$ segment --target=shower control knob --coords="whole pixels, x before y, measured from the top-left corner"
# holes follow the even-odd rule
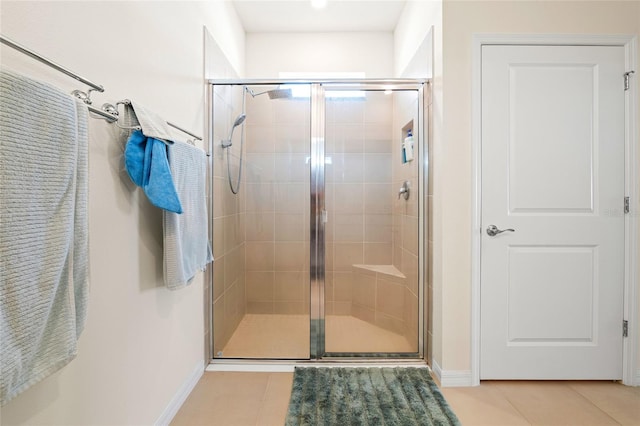
[[[405,200],[408,200],[410,196],[410,182],[408,181],[404,181],[402,186],[399,190],[398,194],[398,198],[399,200],[402,196]]]

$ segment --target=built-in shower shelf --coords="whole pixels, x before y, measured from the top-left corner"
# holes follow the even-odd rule
[[[353,267],[356,271],[354,272],[360,272],[357,270],[362,270],[371,272],[385,276],[389,276],[402,279],[406,279],[406,276],[401,272],[393,265],[381,265],[373,264],[375,265],[363,264],[354,264]]]

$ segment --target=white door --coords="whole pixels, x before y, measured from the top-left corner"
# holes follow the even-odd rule
[[[624,52],[622,47],[597,46],[482,46],[482,227],[481,262],[481,379],[620,379],[622,375],[622,347],[624,240],[623,204],[624,200]],[[491,236],[486,232],[490,224],[507,231]]]

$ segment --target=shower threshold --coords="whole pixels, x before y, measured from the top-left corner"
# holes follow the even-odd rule
[[[343,359],[339,360],[333,359],[309,360],[243,360],[215,359],[211,360],[205,371],[254,372],[293,372],[296,367],[403,367],[426,368],[432,371],[424,359],[395,359],[380,359],[376,360],[368,359]]]

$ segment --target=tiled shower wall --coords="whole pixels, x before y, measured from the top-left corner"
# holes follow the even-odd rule
[[[327,315],[351,315],[375,323],[376,299],[371,297],[375,291],[368,283],[356,278],[352,264],[388,265],[392,263],[392,145],[393,97],[379,92],[368,92],[365,99],[327,99],[326,110],[326,207],[328,214],[328,221],[326,225],[326,286],[325,295]]]
[[[415,340],[418,335],[419,283],[418,271],[419,267],[418,257],[419,249],[419,230],[418,226],[420,191],[422,184],[419,180],[419,159],[422,154],[418,141],[420,136],[418,125],[419,101],[415,91],[395,93],[394,118],[393,185],[397,192],[402,186],[404,181],[409,181],[411,189],[409,199],[399,198],[394,192],[395,198],[393,213],[393,265],[406,277],[403,292],[403,320],[405,336],[411,341]],[[414,160],[403,164],[401,145],[409,130],[413,132],[414,146]]]
[[[386,95],[381,92],[367,92],[367,101],[332,101],[327,106],[327,156],[332,160],[327,166],[327,209],[329,213],[327,228],[327,284],[326,295],[328,315],[352,315],[405,336],[417,348],[419,299],[418,262],[418,207],[420,186],[418,172],[420,151],[418,142],[418,97],[415,91]],[[409,128],[414,132],[415,161],[402,163],[402,142]],[[412,189],[409,200],[398,199],[397,192],[405,180],[410,182]],[[375,265],[389,265],[385,273],[373,272],[374,268],[353,268],[356,264]]]
[[[280,99],[270,99],[266,93],[255,97],[247,96],[245,183],[246,263],[246,304],[248,313],[273,314],[309,314],[309,238],[310,102],[308,98]],[[269,88],[254,88],[257,93]]]
[[[232,123],[241,111],[241,100],[242,88],[238,86],[214,86],[214,98],[213,105],[214,111],[213,176],[213,253],[214,257],[213,270],[213,308],[214,354],[220,352],[235,330],[246,311],[245,296],[245,222],[243,193],[247,190],[244,178],[240,186],[240,192],[236,195],[231,192],[227,175],[227,152],[221,146],[221,141],[228,138]],[[231,148],[231,179],[237,179],[240,149],[240,133],[236,127]]]
[[[326,231],[326,283],[325,298],[327,315],[352,315],[404,335],[412,342],[416,340],[418,323],[418,165],[419,148],[416,141],[415,161],[403,164],[401,160],[401,143],[408,127],[417,125],[418,102],[415,92],[386,95],[381,92],[368,92],[366,100],[328,100],[326,111],[326,205],[328,216]],[[233,150],[238,150],[241,132],[245,132],[245,149],[243,177],[239,198],[229,191],[226,173],[226,157],[221,157],[222,150],[216,146],[214,189],[217,201],[214,205],[214,231],[215,283],[214,297],[215,351],[222,348],[245,313],[307,314],[309,307],[309,198],[310,104],[308,99],[271,100],[265,95],[246,97],[246,126],[235,129]],[[222,129],[216,141],[227,137],[231,124],[240,111],[239,87],[232,89],[228,87],[216,91],[217,117],[216,129]],[[354,273],[353,264],[388,265],[398,272],[396,276]],[[411,182],[413,191],[409,200],[398,200],[397,191],[405,179]],[[231,162],[237,167],[237,151]],[[412,128],[417,142],[417,130]],[[233,178],[237,171],[232,167]]]

